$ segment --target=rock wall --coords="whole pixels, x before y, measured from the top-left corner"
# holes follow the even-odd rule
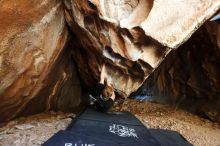
[[[76,60],[83,84],[90,90],[95,90],[96,85],[99,81],[99,77],[102,64],[106,64],[105,80],[111,84],[116,92],[122,97],[127,97],[138,89],[148,77],[158,66],[162,62],[166,56],[173,48],[177,47],[186,41],[202,24],[205,21],[215,13],[220,6],[220,1],[212,0],[206,1],[197,0],[193,2],[191,0],[179,1],[173,0],[168,2],[163,0],[114,0],[110,1],[100,0],[64,0],[65,8],[65,16],[69,26],[74,34],[77,41],[73,46],[75,53],[74,59]]]
[[[64,105],[68,103],[67,107],[72,107],[78,103],[76,99],[79,98],[80,90],[79,80],[74,73],[74,66],[70,64],[70,54],[65,50],[65,46],[68,39],[68,33],[63,12],[63,6],[61,1],[57,0],[40,0],[36,1],[24,0],[4,0],[0,2],[0,102],[0,122],[9,120],[15,117],[23,115],[32,114],[52,109],[64,109]]]
[[[169,54],[165,60],[156,70],[149,78],[139,92],[149,87],[152,98],[150,99],[155,100],[164,101],[166,98],[166,102],[174,104],[178,107],[182,107],[197,113],[201,115],[214,121],[220,122],[220,75],[219,77],[220,69],[220,60],[219,35],[219,31],[220,25],[214,22],[207,22],[204,26],[199,29],[186,43],[176,50]],[[144,92],[147,94],[147,91]]]
[[[117,12],[124,16],[114,16],[114,19],[106,18],[101,19],[98,13],[102,13],[101,9],[98,11],[98,5],[102,3],[95,4],[95,2],[91,3],[87,1],[76,0],[74,1],[65,1],[66,10],[65,11],[66,19],[73,32],[78,40],[78,46],[75,45],[75,54],[74,58],[77,62],[79,71],[83,82],[88,89],[95,90],[96,85],[99,81],[100,72],[102,64],[106,63],[106,73],[105,80],[111,84],[112,84],[116,92],[122,97],[128,97],[132,92],[136,91],[147,77],[159,64],[170,50],[169,48],[163,46],[146,36],[143,30],[139,28],[128,29],[124,29],[118,26],[118,20],[126,17],[133,11]],[[127,8],[126,4],[118,1],[119,2],[118,6]],[[140,3],[133,3],[135,8]],[[148,15],[149,10],[145,10],[146,16]],[[113,3],[108,3],[105,5],[113,5]]]

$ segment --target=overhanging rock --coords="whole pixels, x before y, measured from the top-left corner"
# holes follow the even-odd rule
[[[167,1],[161,0],[155,0],[154,5],[147,19],[141,23],[140,27],[145,31],[145,33],[158,41],[162,44],[171,48],[176,48],[182,44],[189,39],[194,32],[220,8],[220,0],[183,0],[185,1],[177,0],[171,0]]]
[[[191,35],[197,29],[219,9],[220,5],[220,0],[198,0],[192,1],[188,0],[182,1],[170,0],[172,1],[154,0],[114,0],[110,1],[100,0],[64,0],[65,6],[65,13],[67,22],[76,36],[79,42],[74,44],[75,58],[84,84],[90,89],[94,89],[95,85],[99,81],[100,67],[104,62],[107,68],[106,73],[105,80],[112,84],[115,90],[123,97],[127,97],[141,86],[145,80],[164,59],[169,52],[186,41]]]

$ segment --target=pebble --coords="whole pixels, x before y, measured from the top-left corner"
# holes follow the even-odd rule
[[[49,123],[45,123],[47,124],[43,124],[48,127],[52,127],[53,125]]]
[[[6,130],[6,134],[13,134],[15,132],[11,130],[11,129],[7,131]]]
[[[21,140],[19,139],[18,139],[14,141],[15,146],[16,145],[21,144]]]
[[[14,127],[20,130],[25,130],[30,129],[36,127],[30,124],[23,124],[21,125],[17,125]]]
[[[191,128],[188,126],[186,126],[186,129],[189,130]]]
[[[37,143],[38,145],[42,145],[44,143],[42,141],[38,141]]]
[[[148,123],[149,121],[145,119],[144,118],[144,122]]]

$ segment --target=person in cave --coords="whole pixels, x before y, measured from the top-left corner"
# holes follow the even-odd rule
[[[106,112],[114,105],[115,95],[112,85],[107,82],[104,77],[105,77],[105,64],[104,64],[101,69],[100,80],[100,81],[97,86],[95,92],[92,94],[90,94],[90,103],[95,109],[99,111]]]

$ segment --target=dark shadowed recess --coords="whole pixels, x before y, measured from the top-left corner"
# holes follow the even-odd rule
[[[170,104],[178,108],[182,108],[188,110],[192,112],[200,115],[213,121],[220,122],[220,50],[217,45],[216,40],[212,40],[205,26],[203,26],[183,45],[179,48],[170,53],[165,60],[145,82],[141,88],[135,93],[130,97],[141,100],[145,100],[162,103]]]

